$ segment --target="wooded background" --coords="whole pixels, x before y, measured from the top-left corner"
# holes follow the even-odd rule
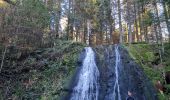
[[[46,45],[54,45],[53,42],[55,38],[60,38],[82,42],[86,43],[90,45],[108,44],[119,43],[131,43],[138,42],[155,43],[162,44],[162,42],[168,42],[170,35],[170,0],[1,0],[0,15],[0,40],[2,44],[9,45],[16,45],[24,47],[40,47]],[[52,30],[50,27],[52,24],[55,28]],[[52,17],[55,21],[52,23]]]

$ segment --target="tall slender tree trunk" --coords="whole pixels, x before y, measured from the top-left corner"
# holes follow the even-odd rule
[[[47,7],[48,3],[48,0],[45,0],[45,4]]]
[[[148,28],[146,24],[145,25],[144,20],[142,24],[143,28],[142,26],[143,30],[143,34],[145,42],[149,43],[147,42],[149,42],[148,35]],[[145,9],[143,4],[142,8],[142,18],[144,18],[144,14],[143,13],[145,13],[146,10]]]
[[[128,41],[130,45],[132,42],[132,32],[131,28],[132,30],[131,23],[131,15],[130,10],[131,10],[130,6],[130,2],[127,1],[127,9],[126,7],[127,12],[127,16],[128,24],[127,22],[128,28]]]
[[[139,31],[140,34],[139,39],[140,43],[142,40],[142,23],[140,11],[140,3],[138,1],[138,14],[139,26],[140,30]]]
[[[110,33],[109,31],[110,35],[110,44],[112,44],[113,38],[113,33],[112,35],[113,29],[112,23],[110,23]]]
[[[90,44],[91,40],[90,42],[91,30],[91,22],[88,18],[87,23],[87,44],[90,45],[91,43]]]
[[[158,29],[158,44],[162,45],[161,46],[161,52],[164,53],[164,47],[162,34],[161,25],[159,17],[157,5],[156,0],[153,4],[156,11],[156,21]]]
[[[168,12],[167,16],[168,14],[168,18],[170,18],[170,5],[169,3],[167,9],[168,9],[167,13]]]
[[[115,20],[114,18],[113,25],[113,30],[115,33],[116,25]]]
[[[141,41],[144,41],[143,38],[145,39],[146,38],[145,35],[145,31],[144,27],[145,29],[144,24],[144,20],[143,22],[144,14],[143,16],[144,10],[144,3],[142,1],[141,12],[141,29],[140,27],[141,31]]]
[[[132,32],[131,27],[131,23],[128,23],[128,36],[129,44],[133,43],[132,42]]]
[[[103,42],[103,26],[101,22],[100,31],[100,41],[99,39],[101,45]]]
[[[139,42],[139,37],[138,28],[138,24],[137,15],[138,11],[137,13],[138,10],[135,10],[139,8],[136,7],[136,2],[134,0],[134,6],[135,18],[135,22],[136,30],[136,34],[137,42]]]
[[[146,25],[144,28],[145,41],[146,42],[148,43],[149,42],[148,33],[148,27]]]
[[[87,20],[85,19],[85,15],[84,17],[84,37],[83,35],[84,39],[84,43],[86,43],[87,30]]]
[[[156,18],[154,19],[156,19],[154,23],[154,27],[156,35],[157,43],[159,53],[159,57],[162,65],[162,56],[164,52],[164,47],[162,39],[162,35],[161,30],[160,22],[158,14],[157,4],[155,0],[153,3],[153,4],[156,11]],[[158,28],[158,29],[157,30],[157,28]],[[163,72],[164,74],[164,71]]]
[[[108,23],[106,26],[106,31],[105,29],[106,35],[106,44],[110,43],[107,41],[109,41],[108,34],[108,30],[107,32],[108,28]]]
[[[79,28],[77,26],[76,31],[76,40],[78,43],[79,39]]]
[[[66,37],[68,41],[71,37],[70,34],[70,30],[71,18],[71,0],[69,0],[69,7],[68,11],[69,9],[68,14],[68,18],[67,31],[67,36]]]
[[[110,21],[110,27],[111,31],[110,29],[110,35],[111,37],[110,42],[111,44],[114,43],[113,34],[115,31],[115,23],[116,25],[115,20],[115,13],[114,15],[115,9],[116,9],[114,0],[110,0],[110,11],[111,9],[110,14],[111,23]]]
[[[169,35],[169,43],[170,41],[170,22],[168,17],[168,13],[166,8],[166,4],[164,0],[162,2],[164,10],[165,21],[166,23]]]
[[[57,9],[57,16],[56,29],[56,38],[59,37],[60,34],[59,33],[60,24],[61,14],[61,0],[57,1],[59,2],[58,8],[60,9]]]
[[[119,23],[119,32],[120,36],[119,40],[120,38],[119,42],[122,43],[123,43],[123,38],[122,25],[121,19],[122,20],[121,16],[122,18],[121,13],[121,4],[120,0],[118,0],[118,11]]]
[[[75,19],[76,10],[74,6],[76,5],[75,0],[72,0],[72,14],[73,18],[71,18],[70,32],[70,34],[73,41],[75,38],[74,31],[75,25],[75,21],[74,17]]]

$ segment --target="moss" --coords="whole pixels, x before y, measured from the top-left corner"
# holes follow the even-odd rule
[[[67,41],[56,40],[56,46],[52,48],[47,48],[43,50],[39,50],[35,51],[34,55],[29,57],[25,60],[23,62],[25,65],[30,67],[31,69],[29,72],[19,76],[20,79],[14,81],[17,81],[9,84],[13,85],[12,86],[12,91],[9,91],[12,93],[12,97],[14,97],[18,99],[40,100],[57,100],[61,98],[63,96],[67,94],[67,92],[63,89],[67,89],[69,85],[69,83],[75,71],[77,65],[76,63],[79,55],[85,45],[84,44]],[[40,54],[38,54],[39,51],[44,51]],[[41,65],[42,62],[46,64],[47,65]],[[0,97],[4,98],[3,95]],[[14,62],[17,63],[19,62]]]
[[[144,55],[145,60],[148,61],[154,61],[155,59],[154,53],[152,52],[146,52]]]
[[[159,100],[168,100],[168,99],[164,94],[158,93],[158,96]]]
[[[131,57],[134,59],[135,59],[135,61],[141,65],[145,73],[152,82],[154,85],[159,79],[162,82],[164,82],[164,80],[162,76],[163,69],[165,69],[165,71],[170,71],[170,57],[169,59],[170,51],[170,46],[169,44],[165,44],[165,53],[163,57],[163,66],[161,67],[157,66],[159,65],[154,65],[154,61],[155,63],[156,61],[159,57],[159,55],[156,55],[157,51],[158,50],[156,45],[142,44],[133,44],[131,45],[124,45],[125,48],[127,48],[129,52]],[[167,100],[168,97],[170,97],[169,93],[165,93],[163,94],[159,93],[158,96],[160,99],[161,100]],[[165,88],[170,89],[170,87],[167,87]]]

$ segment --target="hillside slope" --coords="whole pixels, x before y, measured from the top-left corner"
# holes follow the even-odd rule
[[[20,54],[15,52],[15,53],[10,52],[7,49],[7,53],[4,61],[4,65],[0,74],[0,99],[3,100],[11,99],[14,100],[34,100],[38,99],[45,100],[57,100],[66,93],[68,92],[67,88],[69,84],[70,79],[75,71],[77,64],[77,59],[80,52],[84,46],[83,44],[79,43],[74,43],[70,41],[65,41],[57,40],[56,42],[56,46],[52,48],[47,48],[39,49],[37,50],[24,55],[25,54]]]
[[[165,52],[163,56],[163,62],[161,65],[159,57],[158,49],[156,45],[142,44],[133,44],[131,45],[125,45],[125,48],[127,48],[131,56],[137,63],[141,65],[145,73],[155,86],[160,81],[162,86],[161,89],[162,87],[161,91],[158,90],[159,99],[162,100],[167,100],[170,96],[170,85],[165,83],[167,80],[164,79],[168,78],[169,80],[170,76],[167,74],[170,73],[170,44],[165,44]],[[164,77],[163,73],[165,73],[165,78]]]

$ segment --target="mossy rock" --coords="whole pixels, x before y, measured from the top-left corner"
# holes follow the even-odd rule
[[[133,44],[130,46],[126,46],[126,49],[127,47],[132,58],[133,57],[136,61],[136,62],[140,64],[144,70],[145,73],[149,78],[152,82],[153,83],[157,82],[159,80],[163,82],[164,82],[164,80],[162,76],[163,68],[165,72],[170,71],[170,56],[169,58],[170,52],[170,44],[166,44],[164,45],[165,47],[165,54],[163,56],[163,63],[161,67],[157,66],[158,67],[160,68],[155,68],[154,62],[160,63],[159,58],[158,49],[157,45],[141,44]],[[170,96],[170,92],[169,92],[165,94],[160,94],[159,92],[158,96],[160,99],[161,100],[168,100],[168,99]],[[166,86],[169,91],[170,87],[170,86]]]

